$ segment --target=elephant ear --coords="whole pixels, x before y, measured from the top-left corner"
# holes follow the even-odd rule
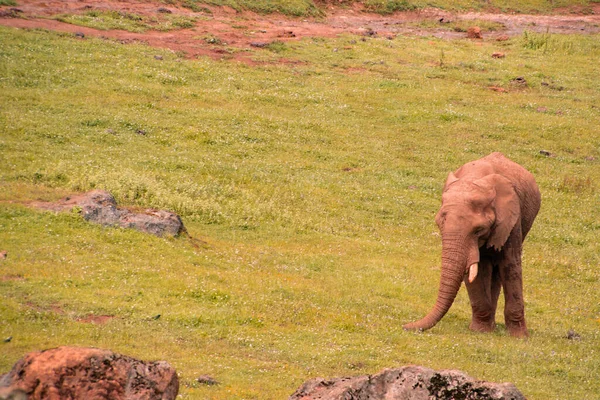
[[[493,247],[497,250],[500,250],[506,242],[512,230],[520,217],[520,200],[516,192],[512,183],[504,177],[498,174],[492,174],[473,182],[478,186],[486,188],[493,188],[496,193],[493,203],[495,214],[495,221],[489,238],[487,242],[487,248]]]
[[[444,186],[443,192],[447,191],[450,185],[455,182],[459,180],[459,178],[457,178],[453,172],[451,172],[449,173]]]

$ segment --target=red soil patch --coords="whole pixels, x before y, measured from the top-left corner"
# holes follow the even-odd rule
[[[38,28],[117,40],[123,43],[140,42],[156,47],[184,53],[188,59],[206,55],[216,59],[227,59],[240,60],[252,64],[251,56],[253,52],[264,51],[251,44],[256,43],[269,43],[276,40],[287,42],[309,37],[333,37],[345,33],[393,38],[398,35],[431,35],[444,38],[456,38],[465,37],[465,33],[439,28],[426,29],[418,27],[414,22],[449,20],[487,20],[503,24],[504,28],[494,33],[484,34],[484,39],[508,35],[520,35],[524,30],[559,33],[600,33],[600,4],[595,4],[583,10],[569,9],[564,10],[567,15],[521,15],[476,13],[454,14],[435,9],[426,9],[415,12],[404,12],[384,16],[364,12],[360,4],[355,4],[351,9],[328,6],[325,18],[291,18],[279,14],[261,15],[249,12],[239,12],[227,7],[209,7],[211,13],[200,13],[184,8],[151,1],[73,0],[54,1],[50,0],[30,0],[18,6],[17,18],[10,18],[16,14],[10,11],[12,7],[0,7],[0,15],[5,15],[0,21],[0,25],[31,29]],[[114,10],[143,15],[159,15],[158,8],[166,8],[174,15],[194,16],[198,18],[194,28],[167,32],[149,31],[140,34],[117,30],[101,30],[83,27],[48,19],[46,18],[59,14],[75,14],[93,10]],[[218,38],[217,43],[207,43],[206,37]]]
[[[0,276],[0,282],[17,281],[24,281],[25,279],[22,275],[18,274],[6,274],[8,275],[4,275]]]

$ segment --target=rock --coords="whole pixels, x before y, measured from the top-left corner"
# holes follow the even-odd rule
[[[566,338],[570,340],[581,340],[581,336],[576,332],[572,329],[570,329],[567,333]]]
[[[544,156],[549,157],[553,157],[554,155],[550,151],[544,150],[540,150],[539,153]]]
[[[85,34],[82,32],[76,32],[75,35],[75,37],[83,39],[84,37],[85,39]]]
[[[16,8],[12,7],[14,8],[6,9],[1,9],[0,12],[0,18],[18,18],[21,16],[19,15],[23,13],[23,10]]]
[[[121,227],[134,229],[161,237],[166,236],[178,236],[183,230],[183,222],[177,214],[163,210],[146,209],[146,213],[134,213],[128,212],[122,215],[120,219],[119,224]]]
[[[510,82],[520,85],[527,85],[527,82],[525,78],[521,76],[515,78]]]
[[[181,219],[177,214],[163,210],[147,209],[142,213],[137,213],[124,209],[118,208],[116,201],[110,193],[102,190],[95,190],[82,194],[68,197],[56,203],[32,203],[33,206],[40,208],[59,212],[64,211],[70,211],[75,207],[81,208],[81,214],[85,220],[105,226],[116,226],[124,228],[129,228],[148,233],[161,237],[166,236],[176,236],[186,231]]]
[[[267,47],[272,43],[270,42],[252,42],[251,41],[250,46],[259,48],[263,48]]]
[[[110,193],[100,190],[95,190],[81,196],[67,197],[67,201],[73,203],[81,208],[81,214],[85,220],[101,224],[107,226],[115,226],[119,225],[120,218],[126,211],[117,209],[116,201]]]
[[[509,93],[507,92],[509,91],[504,88],[497,86],[489,86],[488,89],[498,92],[503,93]]]
[[[288,400],[327,400],[366,399],[373,400],[396,399],[427,400],[433,399],[498,400],[526,400],[523,395],[512,383],[505,383],[499,384],[475,380],[462,372],[454,370],[435,371],[428,368],[417,366],[407,366],[395,369],[387,369],[376,375],[366,375],[348,378],[339,378],[328,380],[317,378],[306,381]]]
[[[197,378],[196,379],[197,382],[201,384],[210,386],[217,385],[220,383],[209,375],[202,375]]]
[[[364,32],[363,35],[369,37],[377,37],[377,33],[376,31],[369,27],[367,27]]]
[[[296,37],[296,35],[293,31],[289,30],[284,30],[283,32],[278,35],[278,37],[281,37],[292,38]]]
[[[59,348],[30,353],[16,363],[11,371],[0,379],[0,389],[9,393],[23,391],[29,400],[45,399],[49,400],[70,399],[109,399],[113,400],[126,399],[145,399],[168,400],[175,399],[178,393],[179,385],[176,372],[166,361],[146,362],[106,350],[94,348],[60,347]]]
[[[482,35],[480,27],[476,26],[472,26],[474,27],[469,27],[467,31],[467,38],[476,39],[482,39]]]
[[[505,54],[500,52],[495,52],[492,54],[492,58],[498,58],[496,59],[505,58]]]
[[[6,259],[8,254],[7,251],[0,251],[0,259]]]
[[[509,36],[507,35],[501,35],[496,38],[496,41],[507,41],[509,40]]]
[[[23,391],[18,389],[12,390],[8,388],[0,388],[0,400],[27,400],[27,394]]]
[[[154,55],[154,59],[157,60],[162,60],[164,59],[162,55]]]
[[[160,13],[172,14],[171,13],[173,12],[171,10],[164,7],[160,7],[156,10]]]

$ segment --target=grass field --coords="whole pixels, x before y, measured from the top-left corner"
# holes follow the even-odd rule
[[[115,29],[125,30],[133,32],[144,32],[148,30],[167,31],[186,28],[190,28],[194,26],[195,18],[183,16],[173,16],[169,14],[163,15],[159,17],[149,17],[127,12],[115,11],[98,11],[88,11],[81,14],[72,14],[58,15],[53,18],[62,22],[104,30]]]
[[[419,364],[438,369],[460,369],[480,379],[514,382],[530,400],[565,399],[597,399],[600,395],[600,244],[600,130],[600,42],[597,36],[522,35],[506,42],[443,40],[428,37],[308,39],[254,52],[258,66],[206,59],[185,60],[166,50],[47,32],[0,28],[0,249],[9,253],[0,263],[0,338],[13,337],[9,343],[0,342],[0,371],[6,371],[27,352],[63,345],[98,346],[139,358],[168,360],[179,372],[183,399],[284,399],[308,378],[375,373],[386,367]],[[540,185],[544,204],[523,250],[526,309],[531,338],[517,341],[506,335],[500,311],[493,335],[469,332],[470,308],[464,288],[446,317],[434,328],[422,334],[403,332],[401,325],[424,315],[433,304],[437,290],[441,244],[434,221],[447,172],[493,151],[500,151],[532,171]],[[110,190],[122,206],[166,208],[180,213],[190,234],[203,242],[198,248],[187,238],[161,239],[130,231],[86,224],[77,214],[55,214],[27,208],[28,200],[49,200],[95,188]],[[77,322],[91,315],[114,316],[105,325]],[[205,373],[221,383],[205,387],[194,380]],[[565,338],[570,328],[581,336],[580,341]],[[494,51],[505,52],[505,59],[491,58]],[[292,63],[274,64],[281,56]]]
[[[351,7],[356,3],[361,3],[365,10],[386,14],[401,11],[417,10],[429,7],[433,7],[451,11],[469,11],[467,10],[525,13],[549,13],[561,8],[575,7],[585,12],[592,12],[591,6],[599,0],[464,0],[342,0],[328,1],[298,0],[167,0],[166,3],[180,4],[193,10],[200,11],[206,11],[206,4],[222,6],[228,6],[236,10],[249,10],[260,13],[271,13],[276,12],[298,16],[318,16],[323,15],[324,9],[329,4],[333,4],[338,7]]]

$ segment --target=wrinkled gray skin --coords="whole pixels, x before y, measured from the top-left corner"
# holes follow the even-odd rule
[[[494,331],[495,326],[495,316],[499,294],[502,287],[505,299],[505,308],[504,312],[506,327],[511,336],[524,337],[528,335],[525,321],[521,264],[522,244],[533,223],[541,205],[541,197],[538,187],[532,174],[500,153],[493,153],[484,158],[465,164],[455,172],[449,174],[443,191],[441,208],[436,216],[436,221],[441,233],[443,246],[441,276],[437,300],[432,310],[423,319],[403,326],[408,330],[425,330],[434,326],[447,313],[455,298],[463,280],[467,287],[472,309],[471,330],[484,332]],[[478,267],[470,267],[477,262]]]

